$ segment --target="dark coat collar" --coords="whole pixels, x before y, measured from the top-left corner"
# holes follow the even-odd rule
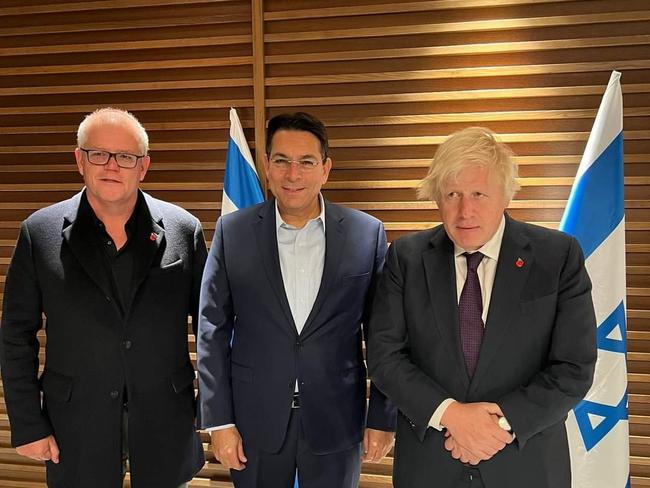
[[[62,237],[91,280],[99,287],[104,296],[108,297],[112,295],[111,281],[102,264],[103,257],[94,234],[92,213],[78,212],[84,190],[70,199],[68,208],[64,215]],[[142,213],[139,217],[139,222],[136,232],[133,237],[137,258],[133,276],[132,298],[147,275],[158,250],[164,247],[165,234],[162,214],[155,199],[140,191],[138,198],[144,198],[137,210]],[[130,308],[131,298],[126,305],[127,314]]]

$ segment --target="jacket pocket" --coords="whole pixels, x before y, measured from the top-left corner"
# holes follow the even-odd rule
[[[71,398],[73,383],[73,378],[58,372],[46,368],[41,377],[42,390],[47,401],[69,402]]]
[[[343,276],[341,279],[342,282],[348,282],[356,280],[360,280],[368,278],[370,276],[370,272],[369,271],[364,273],[359,274],[355,274]]]
[[[195,378],[195,374],[193,366],[189,363],[174,373],[173,373],[171,377],[171,382],[173,389],[175,393],[179,393],[186,389],[188,386],[192,385]]]
[[[543,311],[552,310],[554,311],[557,303],[557,293],[552,293],[547,295],[529,300],[522,301],[519,305],[522,315],[536,315],[537,312],[541,310]]]
[[[170,273],[174,272],[174,271],[182,269],[183,264],[183,260],[179,258],[179,259],[171,263],[157,267],[151,268],[149,271],[149,275],[158,275]]]
[[[232,362],[231,365],[231,377],[240,381],[251,383],[253,382],[253,372],[252,368],[240,365],[236,363]]]

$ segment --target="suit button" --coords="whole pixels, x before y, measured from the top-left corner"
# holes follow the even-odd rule
[[[111,298],[110,296],[106,296],[105,298],[107,302],[111,302]]]
[[[301,349],[303,344],[299,341],[296,341],[295,345],[295,349],[297,350]]]
[[[130,350],[132,346],[132,341],[128,340],[124,341],[124,346],[126,350]]]
[[[117,399],[119,396],[119,392],[116,390],[114,390],[110,392],[110,397],[113,399]]]

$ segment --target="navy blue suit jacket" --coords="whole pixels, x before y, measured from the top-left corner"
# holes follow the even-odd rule
[[[306,438],[314,453],[330,453],[349,448],[362,440],[364,426],[387,431],[395,429],[395,410],[385,397],[372,386],[366,423],[366,372],[362,352],[362,333],[367,318],[377,277],[383,265],[386,248],[385,233],[381,221],[361,212],[326,202],[325,213],[326,245],[324,270],[317,298],[301,333],[297,332],[284,289],[277,247],[275,204],[271,201],[221,217],[218,221],[202,282],[198,345],[198,358],[200,405],[200,424],[203,428],[235,423],[245,443],[269,452],[279,451],[285,437],[296,379],[299,384],[301,399],[301,423]]]

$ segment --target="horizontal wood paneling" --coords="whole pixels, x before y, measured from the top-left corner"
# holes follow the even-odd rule
[[[287,0],[268,0],[265,16],[268,114],[305,109],[321,117],[329,128],[334,166],[325,193],[330,199],[365,210],[384,220],[390,239],[437,224],[440,217],[433,203],[416,201],[414,191],[439,143],[454,131],[469,125],[486,125],[502,135],[518,155],[522,188],[508,210],[514,217],[553,228],[558,226],[594,117],[612,69],[622,70],[625,113],[626,202],[630,371],[631,442],[633,486],[650,486],[649,429],[650,360],[650,298],[650,129],[648,114],[650,110],[650,9],[646,1],[612,2],[583,1],[537,2],[357,2],[353,5],[312,0],[296,5]],[[387,487],[390,469],[384,472]]]
[[[435,204],[416,200],[414,190],[439,143],[452,132],[468,125],[486,125],[502,135],[518,155],[522,188],[508,210],[514,217],[553,228],[557,227],[600,100],[612,68],[621,71],[624,96],[630,408],[632,486],[650,486],[650,148],[650,6],[646,0],[607,2],[596,0],[458,0],[417,1],[361,0],[266,0],[263,4],[263,54],[253,49],[252,0],[114,0],[79,2],[35,0],[5,0],[0,8],[0,210],[0,301],[19,222],[38,208],[74,194],[82,186],[72,158],[76,128],[83,115],[102,105],[112,104],[134,111],[150,132],[153,164],[143,187],[153,194],[184,206],[202,220],[210,242],[220,209],[229,107],[237,107],[251,147],[255,148],[255,100],[265,100],[265,107],[256,107],[268,117],[284,111],[308,110],[323,119],[328,127],[335,167],[325,188],[326,197],[375,215],[384,221],[390,239],[437,224],[440,218]],[[44,487],[42,467],[17,456],[9,446],[8,423],[3,405],[0,409],[0,485],[11,487]],[[191,486],[229,487],[228,475],[211,456],[203,438],[210,461]],[[392,463],[390,458],[378,466],[364,466],[361,487],[388,488]],[[255,87],[253,67],[256,57],[263,67]],[[264,145],[258,131],[257,146]]]
[[[220,207],[224,163],[229,127],[228,109],[237,106],[247,134],[253,134],[253,58],[250,3],[245,0],[216,1],[212,0],[51,2],[29,0],[4,2],[0,9],[0,142],[0,301],[3,297],[5,276],[20,222],[34,210],[74,194],[81,188],[82,180],[75,167],[73,153],[77,126],[84,115],[101,105],[113,105],[132,110],[150,132],[152,164],[145,189],[168,200],[178,201],[203,220],[210,240]],[[8,421],[3,402],[0,408],[0,486],[45,487],[43,466],[19,456],[9,446]],[[191,486],[230,487],[229,475],[209,452],[208,437],[203,437],[208,462]],[[190,346],[194,352],[194,338],[190,335]]]

